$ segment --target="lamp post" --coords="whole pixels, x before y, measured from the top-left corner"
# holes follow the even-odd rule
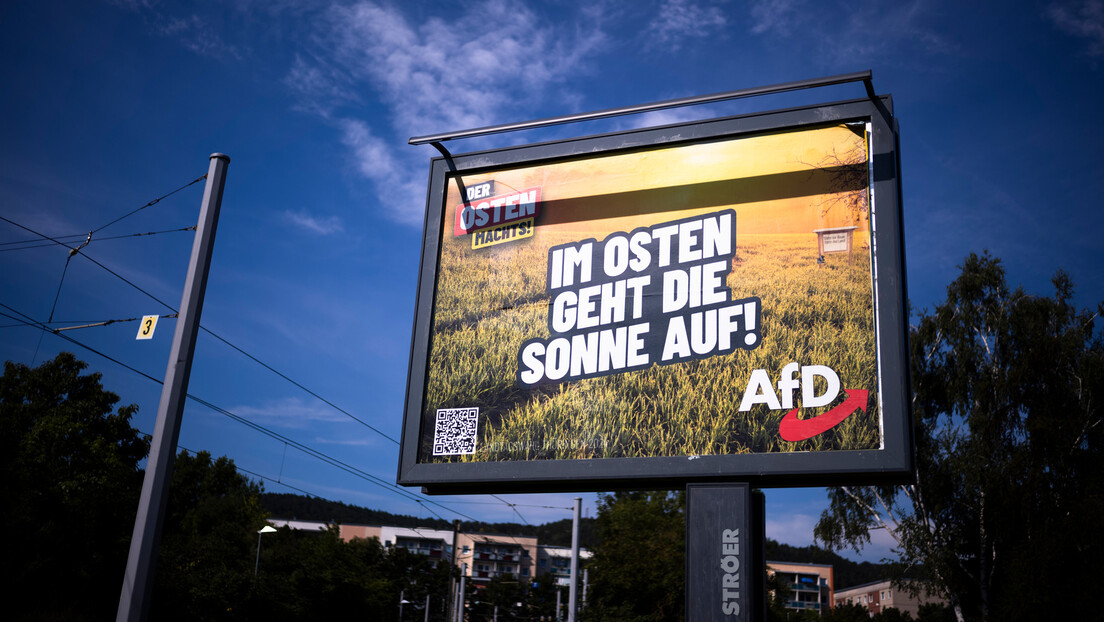
[[[257,576],[259,568],[259,560],[261,544],[261,539],[263,534],[268,533],[273,533],[277,531],[276,529],[268,525],[263,526],[258,532],[258,542],[255,566],[255,577]]]
[[[405,592],[404,590],[400,590],[399,613],[399,622],[402,622],[403,614],[403,605],[412,603],[411,601],[407,601],[404,596]]]

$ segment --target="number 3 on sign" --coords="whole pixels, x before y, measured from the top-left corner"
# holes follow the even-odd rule
[[[154,331],[159,317],[158,315],[147,315],[142,318],[140,328],[136,337],[137,340],[148,340],[153,338]]]

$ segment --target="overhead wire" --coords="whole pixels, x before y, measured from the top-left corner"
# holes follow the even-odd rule
[[[260,365],[333,408],[344,415],[375,432],[384,438],[398,445],[398,440],[354,415],[279,371],[207,328],[201,325],[200,329]],[[79,253],[85,258],[130,286],[171,311],[177,314],[177,309],[101,263],[86,253]],[[72,251],[73,247],[0,215],[0,219],[67,248]]]
[[[188,392],[187,398],[269,437],[286,443],[313,457],[342,470],[354,476],[384,488],[411,501],[424,504],[431,504],[469,520],[478,522],[478,519],[440,503],[406,491],[382,478],[367,472],[258,424]],[[58,333],[57,336],[106,359],[126,369],[158,384],[163,384],[162,380],[158,379],[111,356],[66,335]],[[29,326],[33,326],[45,331],[51,330],[40,322],[0,301],[0,306],[22,317],[16,317],[6,313],[0,312],[4,316],[17,321],[26,321]]]
[[[93,263],[151,299],[166,307],[175,314],[177,310],[171,305],[160,299],[88,255],[89,254],[78,252],[91,241],[91,237],[94,233],[120,221],[129,216],[157,203],[161,200],[186,188],[206,178],[206,174],[176,189],[89,232],[88,236],[83,244],[75,248],[55,238],[48,236],[0,215],[0,219],[56,244],[70,249],[66,264],[66,268],[73,255],[80,254]],[[266,369],[331,407],[397,445],[400,444],[398,440],[361,419],[281,372],[219,335],[201,325],[200,328],[205,332]],[[512,504],[500,498],[494,497],[500,502],[508,506],[526,525],[530,525],[523,515],[517,509],[517,504]],[[423,504],[431,503],[462,516],[466,515],[426,499],[419,499],[413,499],[431,512],[433,511]],[[151,235],[155,233],[162,233],[187,230],[195,230],[195,226],[182,229],[142,234],[131,234],[127,236],[115,236],[119,237],[131,237],[141,235]],[[41,326],[45,330],[49,330],[83,347],[87,347],[45,326]],[[130,367],[97,351],[87,348],[125,367]],[[212,404],[201,402],[218,412],[222,411]],[[226,416],[238,417],[227,411],[223,412]],[[188,397],[199,401],[199,398],[189,395]],[[54,309],[52,309],[50,320],[52,321]],[[55,296],[54,306],[56,307],[57,296]],[[249,420],[241,419],[240,421],[244,423]],[[59,284],[58,294],[60,294],[60,282]],[[477,519],[466,517],[473,521]],[[41,346],[41,334],[39,344]],[[293,440],[291,444],[297,444]],[[103,325],[112,323],[110,321]],[[549,506],[537,506],[541,507],[551,507]],[[62,277],[64,280],[64,271]]]
[[[293,486],[244,468],[238,464],[234,463],[235,470],[245,473],[261,480],[275,483],[310,497],[324,499],[320,496],[309,492],[303,489]],[[192,455],[197,456],[201,453],[178,444],[176,449],[182,450]],[[140,433],[148,437],[153,435],[136,428],[135,429]]]
[[[158,203],[162,200],[170,196],[207,178],[207,174],[204,174],[188,183],[159,197],[154,199],[139,207],[91,231],[89,236],[130,216],[142,210],[152,206]]]
[[[69,238],[86,236],[88,234],[76,234],[78,235],[57,236],[53,242],[31,244],[39,241],[39,239],[4,242],[0,243],[0,246],[10,246],[20,244],[24,244],[15,248],[0,248],[0,252],[6,252],[56,246],[63,238]],[[99,238],[94,241],[100,242],[110,240],[157,235],[161,234],[191,231],[195,231],[197,227],[194,225],[175,229],[126,234]]]

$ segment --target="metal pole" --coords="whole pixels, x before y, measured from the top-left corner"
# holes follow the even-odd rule
[[[570,571],[568,622],[575,622],[576,618],[577,599],[579,543],[579,528],[582,498],[576,497],[574,501],[572,544]]]
[[[399,622],[402,622],[403,612],[403,605],[405,601],[404,594],[404,590],[400,590],[399,613]]]
[[[430,596],[428,593],[426,597],[425,609],[424,622],[429,622],[430,600]]]
[[[461,572],[457,602],[457,622],[463,622],[464,617],[465,599],[466,576],[468,565],[467,563],[462,563]]]
[[[255,569],[255,578],[258,574],[259,568],[259,559],[261,543],[261,539],[263,535],[261,532],[258,532],[258,543],[256,556]]]
[[[581,609],[586,609],[587,605],[588,578],[588,569],[583,569],[583,585],[582,590]]]
[[[455,608],[453,599],[456,589],[456,582],[454,576],[450,570],[450,572],[445,609],[449,616]],[[457,564],[458,537],[460,525],[460,520],[456,519],[453,523],[451,559],[451,565],[454,569]]]
[[[158,552],[183,409],[198,330],[229,158],[220,152],[211,155],[201,210],[165,378],[133,532],[127,566],[123,581],[117,617],[118,622],[136,622],[148,619]]]

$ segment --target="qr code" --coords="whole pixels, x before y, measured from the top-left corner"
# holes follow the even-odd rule
[[[473,454],[475,450],[477,434],[478,408],[437,409],[434,432],[433,455],[456,455]]]

